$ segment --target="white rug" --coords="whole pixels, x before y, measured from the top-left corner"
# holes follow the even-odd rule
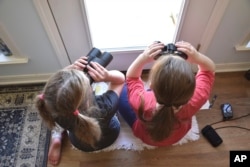
[[[131,129],[125,121],[124,121],[119,114],[117,116],[120,121],[121,125],[121,130],[118,139],[110,146],[102,150],[93,152],[95,153],[103,151],[109,151],[121,149],[124,150],[137,151],[141,151],[145,149],[154,149],[158,147],[148,145],[144,143],[139,139],[134,136],[132,131]],[[172,145],[180,145],[184,144],[188,142],[195,141],[199,139],[199,129],[197,121],[195,116],[193,116],[192,121],[192,127],[188,133],[178,142]],[[93,88],[96,94],[101,94],[107,90],[108,86],[106,83],[100,82],[102,83],[97,83],[93,84]],[[208,100],[203,106],[201,109],[207,109],[209,105],[209,104]]]
[[[132,130],[131,129],[125,121],[118,115],[118,119],[120,120],[121,126],[120,133],[116,141],[110,146],[106,148],[95,152],[108,151],[119,150],[123,149],[121,150],[141,151],[145,149],[152,149],[156,148],[156,147],[148,145],[144,143],[138,138],[136,138],[133,134]]]
[[[158,147],[148,145],[144,143],[138,138],[135,137],[131,129],[127,124],[122,118],[119,118],[119,119],[121,123],[121,130],[118,139],[110,146],[104,149],[97,151],[93,152],[95,153],[103,151],[110,151],[122,149],[123,150],[137,151],[141,151],[145,149],[154,149]],[[197,122],[195,115],[192,119],[192,127],[188,133],[178,142],[174,144],[173,145],[173,146],[177,145],[181,145],[189,142],[198,140],[199,138],[199,130]]]

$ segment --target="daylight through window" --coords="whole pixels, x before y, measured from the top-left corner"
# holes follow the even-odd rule
[[[104,49],[126,50],[131,49],[136,49],[146,46],[153,41],[161,41],[165,43],[173,42],[174,35],[177,27],[176,27],[180,10],[181,10],[182,0],[113,0],[84,0],[85,8],[87,15],[90,32],[91,39],[93,46]]]

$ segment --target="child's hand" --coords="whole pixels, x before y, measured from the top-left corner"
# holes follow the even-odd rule
[[[81,71],[86,68],[88,62],[87,61],[87,57],[85,56],[83,56],[81,57],[74,62],[71,66],[73,69],[81,70]]]
[[[195,64],[199,63],[200,55],[200,54],[191,44],[187,42],[181,41],[182,42],[178,42],[174,45],[176,45],[178,51],[180,51],[184,53],[188,56],[187,61],[189,61],[191,63],[197,63]]]
[[[160,54],[161,53],[163,48],[164,48],[164,44],[160,42],[155,42],[153,43],[146,48],[142,54],[143,59],[144,59],[148,62],[150,62],[154,60],[156,56]]]
[[[190,44],[186,42],[178,42],[174,45],[176,45],[178,51],[184,52],[188,57],[187,61],[191,62],[189,63],[193,63],[197,64],[200,71],[209,71],[214,72],[215,70],[215,65],[213,61],[208,57],[199,52]]]
[[[103,82],[108,81],[109,75],[109,71],[105,68],[99,64],[95,62],[90,62],[91,66],[89,65],[87,65],[88,73],[94,81],[98,82],[105,81]]]

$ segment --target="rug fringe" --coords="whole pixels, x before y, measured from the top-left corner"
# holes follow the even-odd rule
[[[105,152],[117,150],[135,151],[142,151],[146,149],[153,149],[157,148],[157,147],[145,144],[146,143],[142,143],[142,141],[138,140],[139,141],[135,141],[133,145],[133,143],[121,145],[118,145],[114,144],[108,147],[101,150],[95,151],[93,153],[103,152],[103,151]]]
[[[181,145],[186,143],[190,141],[194,141],[198,140],[200,136],[199,135],[199,129],[196,117],[197,116],[193,116],[192,119],[192,126],[190,130],[188,132],[182,139],[177,142],[178,143],[173,144],[174,146],[177,145]]]

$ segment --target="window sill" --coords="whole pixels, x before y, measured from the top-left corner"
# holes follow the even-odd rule
[[[241,41],[240,43],[235,46],[236,51],[250,51],[250,32],[248,32],[246,36],[245,34],[245,36]]]
[[[27,57],[15,56],[16,55],[9,56],[5,56],[1,54],[0,55],[0,65],[7,64],[19,64],[28,63],[28,59]]]
[[[236,51],[250,51],[250,47],[248,47],[245,45],[236,45],[235,47]]]

